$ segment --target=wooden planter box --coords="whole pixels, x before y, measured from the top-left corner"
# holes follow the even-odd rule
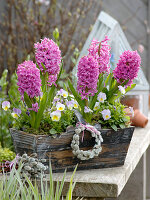
[[[110,129],[104,130],[100,130],[103,138],[102,148],[102,152],[98,156],[86,161],[86,160],[81,161],[77,157],[73,155],[72,150],[70,145],[71,145],[72,138],[74,134],[74,128],[69,129],[65,132],[55,138],[45,135],[35,135],[14,129],[10,129],[11,134],[16,153],[18,153],[21,155],[25,152],[30,155],[31,153],[36,152],[39,158],[46,158],[47,162],[44,164],[49,165],[49,160],[51,161],[52,167],[53,172],[63,172],[67,167],[67,171],[73,171],[76,165],[78,164],[78,170],[93,169],[100,168],[117,167],[123,165],[133,133],[135,127],[128,127],[130,128],[120,129],[116,131]],[[90,133],[85,131],[83,143],[81,140],[82,134],[80,136],[80,149],[87,150],[93,148],[95,141],[90,135]]]

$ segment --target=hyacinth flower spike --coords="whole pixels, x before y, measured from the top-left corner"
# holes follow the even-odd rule
[[[94,39],[93,40],[88,50],[88,55],[90,55],[92,56],[97,60],[99,69],[99,74],[97,88],[97,93],[91,99],[89,103],[89,107],[92,109],[93,109],[95,104],[97,100],[97,97],[98,95],[107,84],[108,83],[104,83],[103,76],[104,78],[104,74],[108,74],[110,71],[110,65],[109,67],[110,61],[110,47],[108,43],[109,39],[106,35],[104,39],[100,42]]]
[[[123,52],[117,64],[117,66],[113,71],[113,75],[112,80],[115,82],[114,87],[112,87],[109,93],[108,100],[111,103],[118,98],[124,93],[124,94],[134,88],[136,84],[133,84],[133,80],[138,76],[138,72],[140,68],[141,60],[141,59],[137,51],[132,51],[128,50],[128,51]],[[125,91],[124,92],[122,87],[125,87]],[[114,93],[115,95],[115,96],[113,95]]]

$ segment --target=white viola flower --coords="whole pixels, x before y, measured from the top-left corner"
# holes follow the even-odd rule
[[[63,96],[65,98],[69,97],[68,96],[68,92],[62,89],[60,89],[57,93],[57,95]]]
[[[98,110],[100,102],[96,102],[94,108],[94,110]]]
[[[106,99],[106,95],[107,94],[100,92],[97,97],[97,100],[102,103],[104,103],[104,102]]]
[[[104,109],[101,113],[103,117],[104,120],[109,120],[111,117],[111,113],[109,109]]]
[[[68,92],[64,90],[62,90],[62,96],[65,98],[69,97],[68,96]]]
[[[10,102],[8,101],[4,101],[2,104],[2,108],[6,111],[10,108]]]
[[[87,113],[93,112],[89,107],[85,106],[84,108],[84,112]]]
[[[61,117],[61,112],[57,110],[55,112],[54,110],[51,114],[50,112],[50,116],[52,120],[53,121],[59,121]]]
[[[57,102],[56,107],[58,111],[63,111],[65,109],[65,105],[59,102]]]
[[[73,100],[74,98],[74,97],[71,93],[71,95],[69,95]]]
[[[73,106],[74,108],[78,108],[79,106],[77,102],[75,101],[73,101]]]
[[[59,89],[61,90],[57,91],[56,97],[57,96],[61,95],[60,96],[62,95],[62,90],[64,89]]]
[[[67,101],[66,104],[69,110],[72,110],[74,106],[73,101]]]
[[[59,99],[56,95],[53,100],[53,106],[55,106],[55,105],[59,100],[60,102],[60,97]]]
[[[121,93],[121,94],[125,94],[125,92],[126,92],[124,87],[120,86],[118,86],[119,90]]]
[[[13,113],[12,114],[13,118],[18,119],[19,115],[20,117],[21,111],[22,110],[15,108],[13,108]]]

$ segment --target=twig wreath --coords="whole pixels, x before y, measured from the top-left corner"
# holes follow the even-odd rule
[[[94,157],[99,155],[99,154],[102,150],[101,144],[103,141],[103,139],[101,135],[100,131],[99,131],[94,127],[90,125],[84,125],[80,123],[79,122],[76,126],[75,133],[73,136],[73,139],[71,143],[71,148],[72,146],[73,151],[72,151],[75,156],[77,156],[78,159],[83,160],[88,160],[94,158]],[[79,134],[83,131],[82,141],[83,141],[84,133],[85,130],[89,131],[91,134],[91,136],[95,138],[95,142],[96,142],[92,150],[88,150],[86,151],[80,150],[79,145]]]

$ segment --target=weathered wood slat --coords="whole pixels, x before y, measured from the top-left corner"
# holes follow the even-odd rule
[[[33,152],[37,152],[39,158],[46,158],[46,165],[49,165],[49,161],[51,161],[52,167],[54,172],[59,172],[63,171],[67,168],[68,171],[72,171],[78,163],[78,170],[91,169],[111,167],[115,167],[120,166],[124,164],[125,159],[134,129],[134,127],[124,129],[119,129],[116,132],[110,129],[106,130],[101,130],[101,134],[103,138],[104,142],[102,144],[102,152],[96,157],[87,161],[80,161],[77,157],[73,155],[72,150],[70,145],[73,137],[74,131],[63,133],[56,138],[50,136],[44,135],[35,135],[28,133],[11,129],[10,130],[15,148],[16,153],[22,154],[25,152],[29,154]],[[84,139],[82,143],[82,133],[80,136],[80,149],[86,150],[94,148],[95,140],[91,136],[89,132],[85,131],[84,135]]]

